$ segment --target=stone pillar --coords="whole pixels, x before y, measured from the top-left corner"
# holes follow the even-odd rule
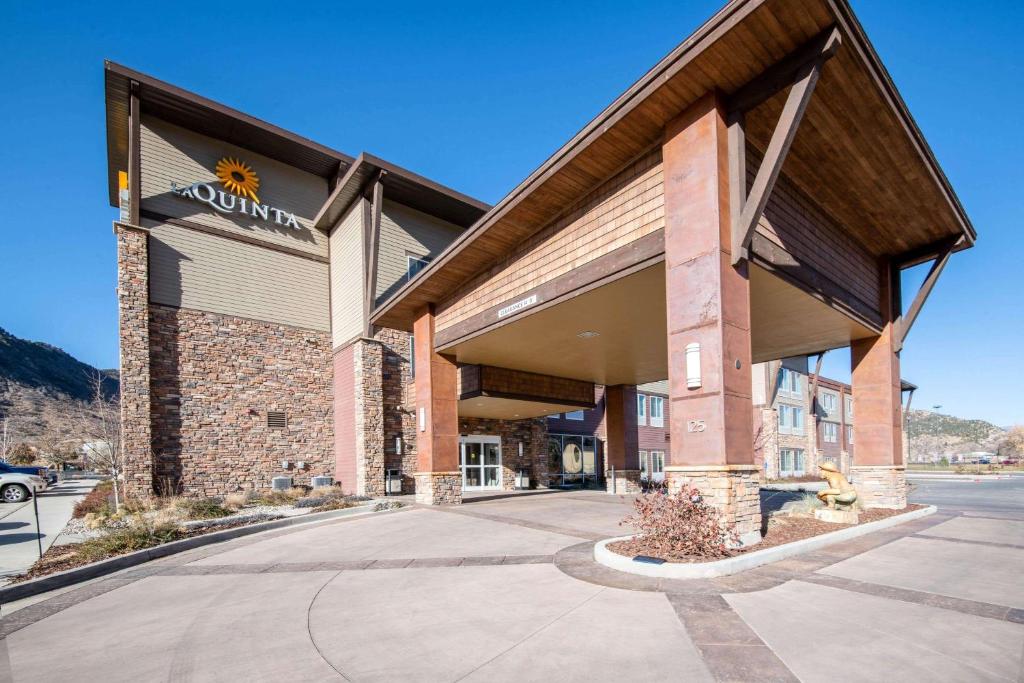
[[[700,490],[705,499],[721,510],[725,522],[734,524],[744,545],[760,541],[759,469],[754,460],[749,283],[746,262],[731,266],[727,127],[721,98],[710,92],[666,127],[663,151],[666,226],[665,230],[671,450],[666,476],[671,491],[687,484]],[[701,387],[687,387],[686,347],[695,343],[700,345]]]
[[[604,403],[605,407],[606,448],[605,467],[606,489],[609,493],[622,494],[640,492],[640,477],[638,443],[637,392],[635,386],[629,385],[606,386]]]
[[[415,366],[417,457],[418,470],[415,474],[417,503],[432,505],[443,504],[460,504],[462,499],[462,480],[459,466],[457,368],[455,360],[434,352],[435,318],[433,307],[429,306],[421,311],[414,324],[415,346]]]
[[[855,341],[851,345],[852,385],[856,436],[853,463],[851,470],[852,481],[864,506],[868,508],[902,509],[906,507],[906,485],[902,446],[903,421],[902,416],[900,366],[894,343],[894,326],[895,310],[892,294],[894,284],[889,269],[884,268],[882,295],[883,314],[888,321],[880,335]]]
[[[357,460],[357,488],[360,494],[377,497],[385,495],[384,420],[383,383],[383,356],[380,344],[370,339],[361,339],[353,343],[356,395],[355,432]]]
[[[129,496],[148,497],[154,492],[150,382],[150,353],[148,279],[148,231],[116,222],[118,265],[118,283],[117,287],[120,346],[120,394],[122,463],[125,493]]]

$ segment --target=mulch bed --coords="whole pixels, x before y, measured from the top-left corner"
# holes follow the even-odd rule
[[[828,523],[811,517],[783,517],[777,516],[769,519],[767,531],[758,544],[734,550],[721,557],[697,557],[691,556],[671,557],[659,557],[667,562],[682,563],[707,562],[757,551],[809,538],[850,527],[856,525]],[[651,551],[642,540],[634,539],[612,543],[607,546],[612,552],[629,557],[640,555],[655,557],[659,555]],[[908,504],[904,510],[872,509],[859,512],[859,524],[873,522],[914,511],[927,506],[917,504]]]

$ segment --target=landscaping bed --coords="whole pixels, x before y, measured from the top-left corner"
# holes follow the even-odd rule
[[[12,579],[11,583],[18,583],[169,543],[207,534],[291,517],[356,507],[372,499],[366,497],[345,495],[337,488],[309,490],[297,488],[282,492],[244,493],[212,498],[163,497],[146,500],[127,500],[115,507],[111,483],[105,482],[76,505],[73,517],[56,543],[24,574]],[[375,510],[402,506],[396,502],[381,502],[374,505]]]
[[[859,525],[829,523],[816,519],[812,516],[773,516],[769,518],[766,532],[759,543],[741,548],[727,549],[718,554],[715,559],[733,557],[810,538],[835,531],[878,521],[928,507],[923,505],[908,504],[903,510],[873,509],[859,511]],[[607,548],[613,552],[628,558],[639,556],[651,557],[671,563],[683,563],[706,562],[710,558],[706,556],[682,555],[653,549],[645,539],[635,538],[608,543]]]

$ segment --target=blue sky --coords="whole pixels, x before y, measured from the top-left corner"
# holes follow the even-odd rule
[[[669,2],[385,3],[137,3],[121,6],[83,2],[15,3],[7,7],[0,31],[0,70],[5,76],[0,173],[0,326],[19,336],[50,342],[101,368],[117,366],[114,211],[107,206],[102,64],[107,57],[355,155],[364,149],[493,204],[719,7],[719,1]],[[903,354],[903,376],[921,386],[914,405],[1006,424],[1024,422],[1024,379],[1020,200],[1024,76],[1017,29],[1024,21],[1024,8],[1017,2],[901,1],[854,0],[853,6],[966,207],[980,235],[977,247],[954,257],[913,330]],[[825,372],[840,379],[849,377],[849,353],[839,350],[826,356]],[[914,290],[924,273],[908,273],[908,289]]]

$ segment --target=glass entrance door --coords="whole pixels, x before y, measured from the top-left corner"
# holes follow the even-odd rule
[[[460,436],[460,468],[462,472],[464,490],[501,490],[502,483],[500,437],[484,436]]]

